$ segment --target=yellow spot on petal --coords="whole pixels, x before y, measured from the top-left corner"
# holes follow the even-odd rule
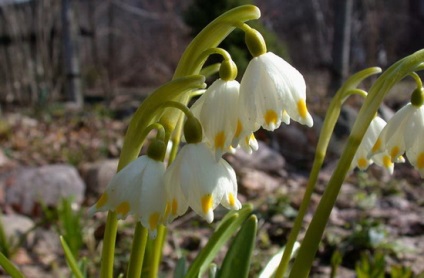
[[[417,168],[420,169],[424,169],[424,153],[420,153],[417,158]]]
[[[391,150],[390,154],[392,159],[394,159],[398,157],[399,155],[400,148],[398,146],[394,146]]]
[[[154,230],[156,229],[159,222],[160,217],[159,213],[155,212],[156,213],[152,213],[149,218],[149,226],[150,230]]]
[[[226,137],[224,132],[222,131],[218,133],[217,133],[214,140],[216,150],[217,149],[223,149],[225,141],[225,137]]]
[[[98,209],[102,207],[106,204],[108,200],[108,196],[106,192],[102,194],[100,198],[96,204],[96,209]]]
[[[233,194],[231,193],[229,193],[228,198],[229,205],[233,207],[235,204],[235,198]]]
[[[235,138],[239,137],[241,133],[243,128],[242,124],[240,120],[238,120],[237,123],[236,130],[234,136]]]
[[[174,198],[172,202],[171,211],[173,215],[176,215],[177,214],[178,204],[177,200]]]
[[[388,168],[392,166],[393,162],[392,164],[391,157],[387,155],[386,154],[383,158],[383,163],[384,167]]]
[[[357,164],[358,162],[358,167],[361,169],[365,169],[368,165],[368,160],[362,157],[358,159]]]
[[[206,194],[208,195],[204,195],[201,199],[202,210],[205,214],[212,208],[213,202],[213,198],[211,194]]]
[[[378,151],[381,147],[381,145],[382,143],[380,138],[379,137],[372,148],[372,152],[374,153]]]
[[[267,110],[264,116],[265,123],[268,125],[272,124],[276,124],[278,120],[278,114],[273,110]]]
[[[298,111],[300,116],[304,119],[307,117],[308,111],[306,105],[306,103],[304,99],[302,99],[298,101],[297,106]]]
[[[119,214],[125,215],[129,212],[130,208],[129,202],[125,201],[121,203],[117,206],[116,211]]]
[[[166,219],[169,215],[171,210],[171,206],[170,202],[167,202],[166,204],[164,216]]]

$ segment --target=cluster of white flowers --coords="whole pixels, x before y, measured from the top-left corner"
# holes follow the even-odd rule
[[[186,143],[166,170],[163,161],[155,160],[148,155],[142,156],[128,165],[116,174],[99,200],[92,208],[92,212],[114,210],[120,218],[124,218],[129,214],[134,215],[149,231],[154,238],[158,224],[166,224],[185,213],[189,207],[208,222],[212,222],[214,218],[214,209],[220,204],[229,209],[239,210],[242,206],[237,197],[237,179],[233,169],[221,156],[239,146],[250,153],[259,147],[253,134],[261,127],[271,131],[279,127],[282,122],[289,123],[290,119],[309,126],[313,126],[313,120],[306,107],[306,86],[302,75],[285,60],[270,52],[258,55],[250,62],[240,83],[232,78],[220,78],[213,83],[191,108],[193,115],[201,125],[202,140],[189,140],[185,134]]]
[[[393,173],[394,163],[400,163],[405,162],[404,153],[409,161],[419,172],[422,178],[424,175],[424,145],[421,140],[424,135],[424,107],[422,103],[414,104],[410,102],[398,111],[395,114],[387,123],[379,117],[374,118],[365,134],[363,139],[352,162],[351,169],[357,167],[363,171],[373,162],[387,169],[391,173]],[[416,94],[422,94],[423,87],[416,90]]]

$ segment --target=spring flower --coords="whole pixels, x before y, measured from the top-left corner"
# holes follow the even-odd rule
[[[171,221],[178,216],[184,214],[187,209],[187,205],[191,207],[195,212],[204,218],[207,222],[211,223],[214,218],[213,210],[220,204],[229,209],[237,210],[241,208],[241,204],[237,198],[237,182],[235,172],[227,162],[221,158],[217,162],[212,151],[208,147],[205,142],[187,144],[181,150],[174,161],[168,168],[165,175],[165,181],[168,199],[165,215],[168,217],[168,221]]]
[[[371,156],[370,153],[372,149],[376,142],[379,135],[387,123],[380,117],[376,116],[371,122],[363,138],[361,143],[358,148],[351,165],[350,170],[353,170],[356,166],[361,170],[367,170],[368,166],[374,163],[386,169],[391,174],[393,173],[394,165],[389,154],[386,152],[382,152]],[[395,162],[402,162],[403,157],[399,157]]]
[[[382,152],[386,152],[389,156],[391,162],[403,162],[404,160],[402,156],[405,152],[408,159],[413,166],[419,171],[421,176],[424,176],[424,146],[421,141],[424,135],[424,106],[416,106],[410,103],[409,103],[402,108],[390,119],[385,127],[381,132],[375,144],[372,149],[372,155],[376,155]]]
[[[95,212],[112,210],[116,212],[119,219],[124,219],[130,214],[140,221],[143,226],[149,229],[149,233],[151,237],[156,237],[157,227],[162,222],[162,214],[165,208],[166,203],[165,190],[163,179],[165,171],[165,167],[163,163],[151,158],[147,155],[143,155],[130,163],[115,175],[107,186],[106,190],[94,206],[90,208],[90,212]]]
[[[313,120],[306,107],[306,86],[304,78],[297,70],[284,60],[271,52],[267,52],[254,58],[250,61],[241,81],[239,105],[240,114],[244,115],[243,120],[244,128],[254,131],[261,126],[266,129],[272,131],[279,127],[282,122],[289,123],[290,118],[300,123],[311,127],[313,124]]]
[[[211,85],[206,91],[194,104],[191,109],[193,113],[199,120],[203,128],[205,138],[207,142],[215,152],[217,161],[219,160],[224,152],[228,151],[231,145],[237,129],[238,115],[237,105],[239,96],[239,90],[240,84],[234,80],[226,81],[222,79],[218,79],[213,83]]]

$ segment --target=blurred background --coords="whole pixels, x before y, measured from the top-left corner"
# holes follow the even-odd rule
[[[323,76],[322,83],[331,95],[349,73],[371,66],[386,67],[398,59],[424,46],[424,0],[347,0],[343,1],[327,0],[287,1],[275,0],[251,1],[247,0],[190,1],[172,0],[0,0],[0,100],[3,108],[12,105],[43,105],[53,101],[64,100],[74,102],[80,107],[85,100],[95,99],[110,100],[120,94],[144,91],[170,80],[180,56],[192,37],[211,20],[226,10],[241,4],[253,3],[259,6],[262,12],[261,22],[252,24],[265,34],[269,49],[283,56],[306,75]],[[241,34],[236,32],[224,44],[239,64],[241,73],[250,58],[244,47]]]
[[[255,4],[261,9],[262,19],[248,23],[264,35],[269,50],[283,57],[301,72],[306,79],[308,107],[314,118],[314,127],[310,129],[295,123],[283,125],[272,133],[260,130],[255,134],[259,140],[259,150],[250,156],[241,151],[224,156],[237,172],[240,201],[252,203],[260,220],[257,241],[258,250],[252,261],[251,277],[256,277],[265,264],[285,243],[302,200],[322,121],[330,99],[348,76],[367,67],[378,66],[385,69],[401,58],[424,47],[424,0],[182,0],[0,0],[0,211],[0,251],[13,261],[29,277],[68,277],[69,272],[58,237],[62,234],[81,263],[87,266],[89,277],[98,277],[101,243],[104,232],[105,214],[87,215],[86,210],[97,201],[116,171],[126,129],[133,113],[148,94],[172,77],[181,55],[192,38],[207,24],[225,11],[242,4]],[[394,176],[373,165],[365,172],[354,171],[347,178],[332,213],[311,277],[424,277],[424,185],[418,173],[408,162],[395,167]],[[190,262],[207,241],[215,224],[209,225],[191,212],[170,225],[161,268],[164,277],[169,277],[181,256]],[[363,99],[352,97],[343,108],[329,148],[330,155],[324,166],[313,194],[311,207],[315,208],[326,186]],[[413,78],[406,78],[392,89],[381,111],[386,120],[407,101],[415,85]],[[243,32],[236,31],[221,43],[231,54],[239,67],[239,79],[251,58],[244,44]],[[134,220],[120,222],[115,263],[117,272],[125,272]],[[217,220],[227,211],[219,207],[216,211]],[[362,86],[367,91],[373,78],[367,79]],[[304,228],[312,217],[312,208],[305,219]]]

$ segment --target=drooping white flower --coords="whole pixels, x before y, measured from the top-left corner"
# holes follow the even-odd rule
[[[254,58],[250,61],[241,81],[239,107],[243,122],[244,128],[253,131],[257,130],[261,126],[266,129],[271,131],[279,127],[282,121],[288,123],[290,118],[300,123],[311,127],[313,124],[313,120],[306,107],[306,86],[305,81],[301,73],[284,60],[271,52],[267,52]]]
[[[165,167],[163,163],[144,155],[131,162],[114,176],[108,185],[105,191],[95,205],[89,209],[91,212],[95,212],[111,210],[116,212],[119,219],[124,219],[130,214],[140,221],[142,225],[148,229],[151,237],[156,237],[157,226],[162,222],[162,217],[166,204],[166,197],[165,193],[164,180]]]
[[[368,156],[377,139],[381,131],[387,123],[381,118],[376,116],[371,122],[358,148],[354,157],[350,168],[351,170],[357,167],[361,170],[366,170],[370,164],[371,164],[375,161]],[[390,164],[384,164],[383,157],[378,156],[374,159],[377,159],[379,165],[381,164],[387,168],[391,166]]]
[[[385,153],[389,156],[392,163],[397,162],[405,162],[402,156],[406,151],[406,155],[411,164],[419,171],[421,176],[424,176],[424,147],[422,143],[422,139],[424,134],[424,106],[416,106],[409,103],[402,108],[389,120],[387,124],[381,132],[375,144],[372,149],[372,155],[377,155],[380,153]]]
[[[233,139],[237,130],[239,89],[240,85],[237,81],[233,80],[229,81],[219,79],[212,83],[206,91],[195,103],[191,109],[195,117],[197,117],[202,125],[206,142],[208,143],[215,152],[217,161],[220,159],[223,153],[228,151],[233,141]]]
[[[217,162],[213,153],[204,142],[198,143],[187,144],[181,149],[176,158],[166,171],[165,178],[166,188],[168,196],[168,209],[166,213],[168,216],[168,221],[172,221],[176,217],[185,213],[188,205],[198,214],[204,218],[207,222],[212,223],[214,216],[213,210],[220,204],[229,209],[233,209],[237,210],[241,208],[241,204],[237,198],[237,182],[235,172],[227,162],[221,158]]]

